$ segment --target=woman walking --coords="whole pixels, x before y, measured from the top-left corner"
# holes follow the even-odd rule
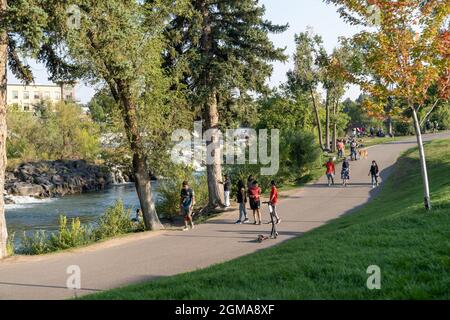
[[[369,176],[371,176],[372,188],[374,188],[379,185],[378,179],[379,169],[377,164],[376,161],[372,161],[372,163],[369,172]]]
[[[343,163],[342,162],[341,178],[343,182],[343,186],[346,187],[350,178],[350,165],[348,157],[347,159],[346,157]]]

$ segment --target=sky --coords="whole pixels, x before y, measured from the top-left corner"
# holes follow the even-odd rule
[[[322,36],[325,47],[329,53],[338,45],[338,39],[342,36],[348,37],[359,31],[356,27],[346,24],[339,16],[334,6],[325,4],[322,0],[259,0],[266,8],[266,18],[276,24],[289,24],[289,28],[285,33],[269,36],[277,47],[286,48],[286,53],[290,58],[288,62],[284,63],[274,63],[274,71],[272,76],[269,80],[270,86],[276,86],[285,81],[287,72],[291,69],[293,64],[292,57],[295,50],[295,45],[294,38],[295,34],[305,31],[308,27],[312,27],[315,33]],[[96,91],[94,87],[81,83],[76,88],[76,93],[77,99],[82,103],[88,103]],[[34,72],[36,84],[50,84],[46,70],[44,66],[31,61],[30,63]],[[359,89],[354,86],[350,87],[345,96],[354,99],[359,95]],[[10,83],[20,83],[9,71],[8,79]]]

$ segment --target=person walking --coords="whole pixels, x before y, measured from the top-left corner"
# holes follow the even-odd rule
[[[338,154],[338,158],[342,158],[344,157],[344,153],[345,145],[343,140],[338,140],[337,144]]]
[[[239,220],[236,221],[236,224],[246,223],[250,220],[247,218],[246,207],[247,199],[247,195],[244,183],[242,180],[239,180],[237,184],[237,195],[236,199],[238,204],[239,204]]]
[[[439,125],[438,121],[434,121],[433,129],[433,133],[435,134],[438,133],[439,129]]]
[[[269,200],[269,204],[271,207],[272,213],[273,215],[276,219],[276,224],[278,224],[282,221],[281,220],[277,212],[276,208],[278,200],[278,192],[275,181],[273,179],[271,182],[271,191]]]
[[[324,165],[326,168],[326,174],[328,182],[328,186],[334,185],[335,166],[333,159],[334,158],[329,158],[329,161]]]
[[[185,226],[183,230],[183,231],[187,231],[188,229],[188,222],[190,225],[191,229],[194,229],[194,224],[192,218],[193,206],[194,208],[195,202],[195,196],[194,192],[189,186],[189,185],[188,181],[183,181],[180,196],[180,209],[181,213],[184,217],[184,222]]]
[[[259,186],[257,181],[255,180],[252,185],[252,186],[249,190],[249,192],[250,206],[253,211],[254,222],[255,226],[256,224],[261,225],[261,217],[260,208],[261,204],[260,199],[261,193],[261,189]]]
[[[374,188],[379,185],[378,179],[379,169],[378,165],[377,165],[376,161],[372,161],[372,163],[369,172],[369,176],[371,176],[372,188]]]
[[[226,175],[225,174],[223,183],[224,187],[224,203],[226,208],[230,207],[230,199],[231,185],[231,181],[228,175]]]
[[[343,186],[346,187],[348,184],[349,179],[350,181],[350,166],[349,159],[347,158],[343,161],[342,165],[341,176]]]
[[[357,158],[357,144],[355,139],[353,139],[350,144],[350,156],[352,161],[355,160],[356,162]]]

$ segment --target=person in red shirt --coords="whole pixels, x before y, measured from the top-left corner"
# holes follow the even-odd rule
[[[276,207],[278,200],[278,192],[275,181],[273,179],[271,182],[271,186],[270,200],[269,200],[272,211],[277,220],[275,224],[279,224],[281,221],[280,217],[279,217],[277,212]]]
[[[328,186],[334,185],[335,166],[333,159],[334,158],[330,158],[328,162],[325,164],[326,170],[326,174],[328,181]]]
[[[261,193],[261,189],[258,184],[259,183],[255,180],[254,180],[250,189],[248,190],[249,194],[250,206],[253,211],[254,223],[255,224],[261,225],[261,216],[260,209],[261,203],[260,199]]]

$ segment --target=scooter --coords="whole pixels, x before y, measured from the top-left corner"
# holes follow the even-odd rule
[[[275,239],[278,237],[278,233],[276,229],[275,214],[275,212],[274,212],[270,202],[263,202],[263,204],[267,204],[269,209],[269,213],[271,218],[272,230],[271,229],[270,239]],[[266,236],[261,234],[260,234],[257,239],[259,243],[270,238]]]

